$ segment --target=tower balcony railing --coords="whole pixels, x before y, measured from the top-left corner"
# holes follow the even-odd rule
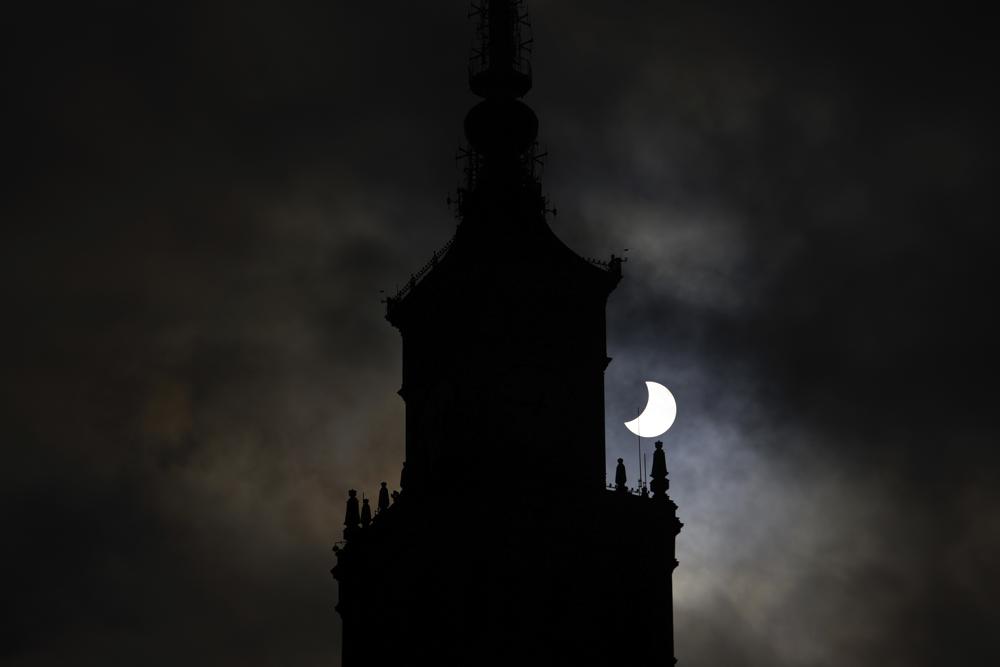
[[[392,303],[397,302],[404,298],[415,286],[423,277],[427,273],[434,267],[453,245],[455,240],[454,234],[443,246],[433,253],[431,259],[415,273],[411,275],[410,279],[403,287],[398,289],[394,296],[386,298],[385,302],[390,308]]]

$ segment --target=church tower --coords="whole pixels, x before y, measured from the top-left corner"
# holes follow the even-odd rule
[[[460,221],[453,238],[387,302],[387,320],[400,332],[404,351],[400,394],[406,405],[405,456],[398,493],[383,483],[375,516],[351,491],[334,575],[340,586],[339,610],[343,623],[343,665],[577,665],[631,659],[673,663],[671,570],[675,567],[674,542],[681,526],[667,490],[665,455],[658,444],[652,468],[651,494],[632,494],[618,470],[615,489],[605,487],[604,372],[607,365],[605,310],[607,299],[622,277],[622,260],[612,255],[607,263],[583,259],[562,243],[547,226],[547,204],[536,176],[538,117],[521,99],[532,88],[524,0],[485,0],[473,8],[479,24],[469,71],[470,88],[481,100],[467,113],[464,128],[468,143],[466,177],[457,202]]]

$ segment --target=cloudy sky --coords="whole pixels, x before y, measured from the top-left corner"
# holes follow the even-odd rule
[[[380,290],[393,290],[450,237],[456,223],[444,201],[458,184],[462,117],[473,103],[464,74],[472,32],[465,1],[349,3],[327,0],[39,4],[7,13],[3,222],[3,464],[4,665],[338,665],[340,638],[330,546],[338,539],[346,489],[397,480],[403,448],[399,336],[384,320]],[[996,418],[995,231],[996,105],[992,25],[972,11],[794,6],[762,8],[711,3],[533,0],[535,90],[526,98],[540,116],[540,139],[549,152],[543,187],[559,210],[553,229],[581,255],[603,257],[629,249],[626,276],[609,303],[608,460],[633,453],[634,442],[621,425],[644,401],[643,379],[660,379],[677,395],[681,413],[667,440],[674,498],[683,522],[675,580],[676,648],[682,667],[995,666],[1000,522]]]

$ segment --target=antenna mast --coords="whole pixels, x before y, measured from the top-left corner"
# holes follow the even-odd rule
[[[637,489],[641,494],[641,490],[643,483],[642,453],[641,446],[641,424],[640,420],[641,416],[641,409],[637,407],[637,415],[636,432],[637,438],[637,463],[639,483]]]
[[[644,451],[642,455],[643,463],[643,478],[642,493],[645,498],[647,494],[647,472],[648,468],[647,463],[647,457]]]

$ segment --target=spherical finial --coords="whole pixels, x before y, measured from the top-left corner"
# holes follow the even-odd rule
[[[505,153],[522,154],[536,141],[538,129],[538,118],[529,106],[516,99],[493,98],[484,100],[471,109],[465,119],[464,126],[466,138],[475,150],[487,156]]]

